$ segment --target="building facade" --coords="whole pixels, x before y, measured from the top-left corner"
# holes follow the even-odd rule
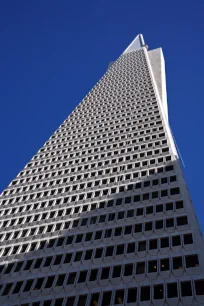
[[[130,45],[116,61],[110,64],[107,72],[1,195],[0,216],[0,306],[95,306],[122,305],[134,306],[163,305],[204,305],[204,249],[203,240],[187,188],[168,121],[164,59],[160,48],[148,52],[142,36],[138,35]]]

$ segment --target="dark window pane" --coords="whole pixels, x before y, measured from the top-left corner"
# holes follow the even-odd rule
[[[137,301],[137,288],[132,288],[128,289],[127,303],[133,303]]]
[[[188,296],[192,296],[192,292],[191,283],[190,281],[185,281],[187,282],[181,282],[181,294],[183,297]]]
[[[149,301],[150,299],[150,287],[148,286],[144,286],[146,287],[141,287],[141,291],[140,298],[141,301]]]

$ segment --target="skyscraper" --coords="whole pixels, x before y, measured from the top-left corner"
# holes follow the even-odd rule
[[[0,217],[1,230],[0,235],[0,305],[13,306],[68,306],[149,305],[204,305],[204,249],[203,240],[181,169],[177,152],[168,122],[164,59],[160,48],[148,51],[142,36],[138,35],[135,39],[117,60],[109,65],[107,72],[6,189],[1,196]]]

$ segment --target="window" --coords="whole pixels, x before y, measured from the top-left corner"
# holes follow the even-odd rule
[[[75,299],[74,295],[73,297],[68,297],[65,305],[68,306],[74,306]]]
[[[81,271],[79,276],[78,283],[82,283],[86,281],[87,273],[87,271]]]
[[[178,297],[178,294],[177,283],[168,283],[167,286],[167,297],[170,298],[174,298]]]
[[[163,212],[163,205],[161,204],[157,205],[156,206],[156,213]]]
[[[31,291],[30,290],[31,288],[34,281],[35,280],[28,280],[25,286],[24,287],[23,292]]]
[[[74,260],[74,262],[76,262],[80,261],[82,256],[82,252],[76,252]]]
[[[170,211],[173,210],[173,203],[172,202],[170,203],[166,203],[166,211]]]
[[[178,217],[177,220],[177,226],[180,226],[188,224],[187,216],[182,216],[184,217]]]
[[[135,224],[135,233],[143,232],[142,231],[142,224]]]
[[[14,263],[10,263],[10,265],[9,263],[5,271],[4,270],[4,274],[6,274],[10,273],[14,265]],[[2,264],[1,269],[2,267],[1,272],[4,266]]]
[[[134,242],[132,243],[128,243],[127,248],[127,253],[131,253],[135,252],[135,243]]]
[[[133,273],[133,268],[134,270],[133,265],[134,264],[126,264],[124,268],[124,276],[131,276]]]
[[[124,235],[127,235],[132,233],[132,226],[131,225],[129,226],[125,226]]]
[[[85,254],[84,260],[90,260],[92,258],[93,250],[87,250]]]
[[[97,231],[95,234],[95,240],[97,240],[101,239],[102,235],[102,231]]]
[[[62,255],[57,255],[54,261],[53,265],[59,265],[61,263]]]
[[[151,231],[153,226],[152,222],[149,222],[145,223],[145,231]]]
[[[150,287],[148,286],[143,286],[145,287],[141,287],[140,300],[143,301],[149,301],[150,299]]]
[[[138,252],[145,251],[146,251],[146,241],[139,241],[138,244]]]
[[[146,214],[153,214],[153,206],[148,206],[150,207],[146,207]]]
[[[79,243],[82,242],[83,236],[83,234],[79,234],[76,236],[76,239],[75,243]]]
[[[24,270],[29,270],[33,262],[32,260],[28,260],[24,268]],[[50,257],[51,259],[53,258],[51,257]]]
[[[176,195],[180,193],[180,189],[178,187],[170,189],[170,195]]]
[[[160,270],[162,271],[166,271],[170,269],[169,263],[169,259],[167,258],[165,259],[161,259],[160,262]]]
[[[52,302],[52,300],[46,300],[48,301],[44,301],[43,306],[51,306]]]
[[[148,273],[152,273],[157,272],[157,261],[155,260],[151,260],[153,261],[149,261],[148,264]]]
[[[135,217],[134,216],[134,210],[128,210],[127,213],[127,218]]]
[[[76,272],[72,272],[74,273],[70,273],[67,281],[67,285],[71,285],[74,284],[76,276]]]
[[[121,268],[123,267],[119,266],[115,266],[114,268],[113,266],[112,278],[115,278],[120,277],[121,273]]]
[[[40,278],[38,279],[37,280],[35,284],[34,289],[34,290],[38,290],[41,289],[42,283],[43,285],[44,278]]]
[[[184,245],[191,244],[193,244],[193,238],[192,234],[185,234],[184,237]]]
[[[123,245],[118,245],[116,251],[116,255],[119,255],[124,254],[124,245],[122,244]]]
[[[61,299],[57,299],[55,302],[54,306],[62,306],[63,304],[63,298],[59,298]]]
[[[196,280],[195,283],[195,287],[196,295],[204,295],[204,280]]]
[[[186,268],[198,267],[199,266],[198,255],[190,255],[185,257],[186,264]]]
[[[78,301],[77,306],[85,306],[86,305],[87,295],[80,295],[78,299]]]
[[[117,290],[115,293],[115,297],[114,304],[123,304],[124,298],[124,290]]]
[[[59,286],[59,287],[63,285],[66,275],[67,274],[61,274],[63,275],[59,275],[56,283],[56,287]]]
[[[127,303],[135,303],[137,300],[137,288],[129,288],[128,291],[127,299]]]
[[[99,297],[99,293],[93,293],[91,296],[91,298],[89,306],[97,306],[98,305]]]
[[[23,282],[24,281],[19,281],[21,282],[17,282],[17,283],[12,293],[12,294],[16,294],[19,293],[20,290],[22,286]]]
[[[106,292],[103,292],[102,302],[102,306],[109,306],[111,303],[112,292],[110,291]]]
[[[154,288],[154,299],[157,299],[155,300],[159,299],[163,299],[164,297],[164,289],[162,284],[160,285],[155,285]]]
[[[105,238],[110,238],[112,234],[112,229],[107,229],[105,232]]]
[[[173,236],[172,239],[172,246],[180,246],[181,245],[181,241],[180,236]]]
[[[136,274],[144,274],[145,272],[145,262],[139,262],[138,264],[137,262]]]
[[[167,197],[168,195],[168,190],[162,190],[161,193],[161,197]]]
[[[55,277],[56,276],[49,276],[45,285],[45,288],[51,288],[53,284]]]
[[[192,296],[192,292],[191,283],[190,281],[185,281],[187,282],[181,282],[181,293],[182,297],[188,296]]]
[[[173,227],[174,225],[174,219],[172,218],[168,219],[166,219],[166,228]]]
[[[91,233],[87,233],[85,237],[85,241],[91,241],[93,235],[92,231]]]
[[[98,269],[94,269],[93,271],[92,269],[90,275],[89,280],[90,282],[98,280],[97,279],[98,273]]]
[[[182,209],[183,207],[183,201],[177,201],[176,204],[176,209]]]
[[[15,266],[14,272],[19,272],[20,271],[23,264],[23,262],[19,262],[18,264],[17,262],[16,268]],[[41,264],[42,259],[41,261],[39,261]]]
[[[161,248],[165,248],[169,247],[169,238],[167,237],[163,237],[165,238],[161,238],[160,243],[161,241]]]
[[[111,247],[107,247],[106,250],[105,256],[108,257],[113,255],[113,250],[114,250],[113,246],[109,246]]]
[[[143,208],[138,208],[137,211],[137,216],[142,216],[143,214]]]
[[[157,239],[152,239],[154,240],[150,240],[149,243],[149,248],[150,250],[157,249]]]
[[[13,284],[14,283],[10,283],[6,284],[6,285],[3,291],[2,296],[8,295],[10,291]]]
[[[174,257],[173,260],[173,269],[183,269],[182,258],[183,257]]]
[[[101,277],[102,281],[104,279],[108,279],[109,277],[110,268],[108,267],[102,269]]]
[[[119,228],[115,228],[114,236],[121,236],[122,232],[122,227],[117,227]]]
[[[64,260],[64,264],[70,263],[72,257],[72,253],[68,253],[68,255],[67,253]]]

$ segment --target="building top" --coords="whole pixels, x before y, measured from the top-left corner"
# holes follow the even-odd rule
[[[142,34],[138,34],[136,37],[126,49],[123,53],[124,54],[134,51],[143,47],[144,45],[145,47],[145,44],[144,39]]]

